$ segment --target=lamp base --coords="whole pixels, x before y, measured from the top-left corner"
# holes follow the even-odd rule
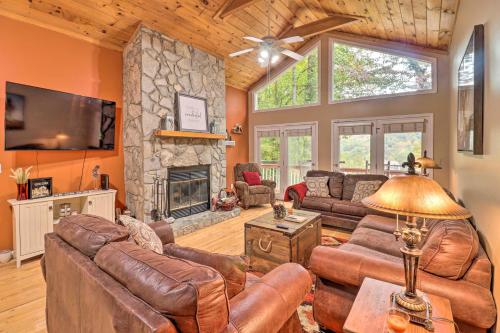
[[[403,290],[402,292],[398,293],[391,293],[391,302],[392,306],[401,310],[407,313],[410,317],[410,321],[415,324],[423,326],[427,331],[432,332],[434,331],[434,326],[432,320],[432,307],[430,303],[426,301],[421,297],[417,296],[418,300],[422,302],[422,303],[415,303],[415,300],[407,296]],[[421,308],[421,304],[423,304],[423,310],[413,310],[404,306],[411,304],[410,306],[414,306],[416,304]],[[399,304],[404,302],[405,305]]]
[[[419,296],[410,297],[406,295],[404,291],[401,292],[395,295],[395,296],[397,304],[404,308],[408,310],[413,311],[419,312],[424,311],[427,309],[427,303]]]

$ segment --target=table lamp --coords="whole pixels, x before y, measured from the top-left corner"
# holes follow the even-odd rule
[[[416,164],[418,164],[422,169],[422,175],[427,176],[428,176],[427,171],[427,169],[442,169],[442,167],[438,165],[436,161],[431,158],[427,156],[427,152],[425,149],[423,156],[417,159],[416,160]]]
[[[430,178],[416,175],[415,168],[420,166],[415,160],[414,154],[409,153],[407,162],[403,163],[403,167],[408,167],[408,174],[395,176],[386,181],[376,193],[362,200],[363,205],[379,211],[396,214],[399,220],[399,215],[406,215],[407,219],[404,226],[400,232],[398,222],[394,233],[397,240],[400,236],[406,245],[401,250],[404,260],[405,282],[405,290],[395,295],[397,304],[408,310],[416,312],[426,311],[428,305],[417,293],[416,285],[419,262],[422,251],[419,246],[423,236],[427,235],[428,229],[425,222],[427,218],[442,220],[447,219],[465,219],[471,216],[470,212],[466,209],[454,202],[437,182]],[[417,227],[417,221],[419,217],[424,219],[421,226]]]

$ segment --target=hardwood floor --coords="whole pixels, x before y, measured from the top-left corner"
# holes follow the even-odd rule
[[[38,258],[30,261],[24,261],[22,267],[17,270],[14,261],[4,265],[0,265],[0,333],[28,333],[46,332],[45,325],[45,286]],[[247,210],[243,210],[240,216],[178,238],[175,242],[180,245],[198,248],[213,252],[237,255],[244,253],[244,241],[243,226],[245,222],[270,211],[269,205],[264,207],[257,207]],[[331,229],[323,228],[323,234],[335,237],[348,238],[350,234]]]

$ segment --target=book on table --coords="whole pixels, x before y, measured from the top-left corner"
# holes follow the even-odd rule
[[[289,222],[301,223],[305,221],[306,221],[307,218],[303,216],[297,215],[289,215],[285,217],[285,220]]]

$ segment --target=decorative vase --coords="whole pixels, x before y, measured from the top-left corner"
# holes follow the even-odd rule
[[[280,203],[281,204],[275,204],[273,207],[274,218],[280,220],[284,219],[286,217],[287,213],[286,206],[285,208],[284,204]]]
[[[22,184],[17,184],[17,200],[27,200],[28,198],[28,184],[26,183]]]

